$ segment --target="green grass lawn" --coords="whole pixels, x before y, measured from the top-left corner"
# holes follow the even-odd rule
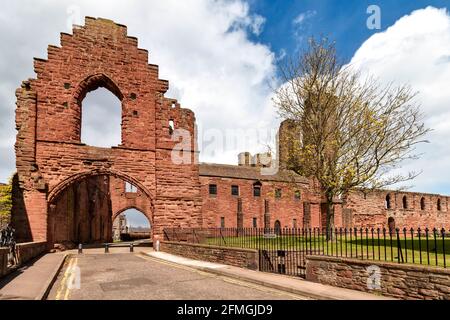
[[[432,234],[427,243],[426,239],[422,239],[406,237],[400,237],[398,242],[396,237],[383,239],[378,240],[377,235],[373,240],[369,234],[368,240],[364,234],[362,238],[358,235],[357,239],[338,235],[331,241],[326,241],[324,236],[316,236],[314,237],[292,236],[278,237],[274,239],[253,236],[223,237],[206,238],[205,244],[221,246],[268,250],[281,250],[304,251],[310,254],[315,254],[372,260],[388,261],[438,266],[450,266],[450,239],[437,238],[435,242]]]

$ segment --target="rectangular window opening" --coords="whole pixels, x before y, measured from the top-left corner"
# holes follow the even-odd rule
[[[210,184],[209,187],[209,194],[213,196],[217,195],[217,185],[213,184]]]

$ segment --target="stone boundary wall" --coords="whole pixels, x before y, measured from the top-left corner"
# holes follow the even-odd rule
[[[19,244],[17,245],[18,253],[19,265],[22,265],[35,258],[46,252],[48,248],[47,243],[48,242],[33,242],[29,243],[25,243]]]
[[[29,261],[39,256],[44,253],[48,250],[47,242],[34,242],[28,243],[17,244],[17,248],[18,260],[19,261],[18,265],[12,268],[8,268],[8,258],[9,248],[0,248],[0,277],[4,276],[8,274],[17,268],[23,265]]]
[[[400,264],[385,262],[356,260],[354,259],[320,256],[307,256],[306,261],[306,280],[317,282],[328,285],[373,293],[402,299],[415,300],[417,299],[422,300],[450,300],[450,269],[407,264]],[[372,271],[378,267],[381,275],[379,285],[380,289],[369,290],[368,283],[372,284],[378,284],[370,279],[376,279]],[[371,266],[377,266],[370,272],[367,268]]]
[[[9,273],[8,266],[8,260],[7,262],[9,250],[8,248],[0,248],[0,277],[1,277]]]
[[[259,255],[257,250],[235,248],[231,248],[214,246],[175,242],[165,241],[161,241],[160,246],[161,251],[193,259],[229,265],[254,270],[259,270]]]

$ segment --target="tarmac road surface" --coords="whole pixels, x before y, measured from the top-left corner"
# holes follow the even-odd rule
[[[73,255],[68,258],[49,294],[48,300],[306,300],[309,298],[221,276],[215,275],[187,267],[159,260],[136,253],[120,253],[118,254],[103,254]]]

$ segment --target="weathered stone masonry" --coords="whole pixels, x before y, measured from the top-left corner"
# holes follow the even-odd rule
[[[294,227],[321,228],[325,226],[325,214],[324,199],[318,187],[313,181],[284,170],[284,162],[289,160],[289,148],[280,149],[280,171],[271,176],[261,175],[261,164],[252,162],[248,153],[239,154],[240,166],[199,164],[195,138],[195,117],[192,111],[182,108],[176,100],[165,98],[169,83],[158,78],[158,66],[148,64],[148,51],[138,48],[137,38],[127,36],[127,28],[108,20],[87,17],[84,27],[75,26],[72,34],[61,33],[61,46],[48,46],[48,60],[35,59],[36,78],[24,81],[17,91],[16,127],[18,132],[15,149],[17,172],[13,185],[14,205],[12,219],[19,241],[47,241],[51,244],[69,242],[97,242],[111,240],[111,221],[126,209],[137,208],[151,221],[153,235],[161,234],[164,227],[250,227]],[[335,227],[388,227],[388,218],[398,227],[433,227],[450,229],[449,198],[438,195],[381,191],[365,194],[355,191],[335,203]],[[81,143],[81,113],[83,100],[89,92],[104,86],[122,102],[121,144],[112,148],[97,148]],[[172,124],[178,129],[184,129],[190,138],[190,145],[183,148],[191,162],[179,164],[172,162],[172,152],[181,151],[171,129]],[[280,126],[280,137],[295,135],[288,121]],[[127,194],[124,189],[125,181],[137,187],[137,194]],[[210,194],[210,185],[216,185],[217,194]],[[254,194],[254,185],[260,186],[260,196]],[[238,195],[231,195],[231,189],[238,187]]]
[[[51,240],[53,236],[54,217],[51,213],[50,207],[57,204],[68,187],[85,179],[97,176],[117,177],[134,185],[146,195],[154,233],[159,234],[164,227],[183,226],[197,226],[202,225],[200,187],[194,140],[195,117],[192,111],[181,108],[177,101],[165,98],[164,94],[168,89],[168,82],[158,78],[158,66],[148,65],[148,51],[138,48],[136,38],[127,36],[127,28],[108,20],[87,17],[85,26],[74,28],[73,35],[61,33],[61,47],[48,46],[48,60],[35,59],[35,71],[38,78],[25,81],[16,93],[17,99],[16,124],[17,129],[16,156],[19,188],[15,191],[15,210],[13,223],[20,227],[18,237],[22,240]],[[80,142],[81,114],[82,102],[87,93],[103,86],[117,96],[122,102],[122,144],[109,149],[86,146]],[[173,141],[169,127],[170,120],[180,129],[185,129],[191,136],[191,164],[172,164],[171,153],[178,141]]]

